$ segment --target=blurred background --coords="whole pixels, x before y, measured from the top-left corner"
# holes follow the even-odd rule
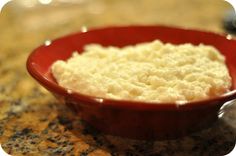
[[[223,28],[222,23],[227,13],[233,9],[228,3],[223,0],[161,0],[82,0],[1,0],[0,7],[7,2],[8,2],[3,8],[2,6],[0,25],[1,41],[9,39],[9,38],[22,36],[24,41],[30,39],[31,42],[36,41],[42,41],[49,38],[53,38],[64,35],[68,33],[80,31],[81,27],[85,26],[89,28],[116,25],[138,25],[154,24],[174,26],[211,31],[219,32],[221,33],[226,31]]]
[[[225,33],[224,24],[225,17],[232,17],[233,7],[223,0],[156,0],[0,0],[0,61],[3,61],[7,57],[18,53],[21,58],[19,63],[23,64],[27,56],[32,49],[41,44],[48,39],[52,39],[71,33],[81,31],[81,29],[88,29],[98,27],[124,25],[164,25],[211,31],[219,33]],[[232,24],[231,18],[230,18],[227,26]],[[16,59],[13,63],[17,64]]]

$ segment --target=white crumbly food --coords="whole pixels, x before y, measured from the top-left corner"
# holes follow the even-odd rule
[[[115,47],[106,47],[96,44],[92,44],[85,46],[85,51],[81,54],[75,52],[67,61],[58,60],[51,67],[52,74],[60,85],[70,90],[91,96],[129,100],[134,100],[154,102],[173,102],[194,101],[216,96],[228,92],[231,86],[231,78],[225,63],[225,59],[218,50],[211,46],[201,45],[195,46],[191,44],[174,45],[169,43],[165,44],[158,40],[147,43],[141,43],[136,45],[132,45],[121,48]]]

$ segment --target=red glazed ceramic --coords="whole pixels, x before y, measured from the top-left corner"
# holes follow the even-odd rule
[[[87,32],[81,32],[57,39],[39,47],[32,52],[28,58],[27,63],[28,72],[43,86],[59,98],[64,100],[67,105],[77,112],[80,117],[99,130],[106,133],[126,137],[142,139],[169,138],[177,137],[202,128],[216,120],[218,116],[218,112],[221,106],[226,102],[235,98],[236,96],[236,41],[214,33],[161,26],[130,26],[126,27],[113,27],[91,30]],[[50,67],[55,60],[66,60],[75,51],[82,52],[85,44],[94,43],[98,43],[105,46],[122,46],[151,41],[157,39],[165,42],[169,42],[174,44],[191,43],[196,45],[202,43],[216,47],[226,58],[226,62],[231,76],[233,85],[230,92],[221,96],[201,101],[190,102],[183,105],[178,105],[174,103],[155,103],[119,100],[105,99],[97,97],[83,95],[77,92],[69,92],[64,88],[59,86],[53,78],[50,71]]]

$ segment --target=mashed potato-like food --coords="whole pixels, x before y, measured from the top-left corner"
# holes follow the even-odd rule
[[[169,43],[165,44],[158,40],[147,43],[142,43],[132,46],[127,46],[122,48],[114,47],[103,47],[97,44],[93,44],[85,46],[85,51],[81,54],[73,53],[73,56],[66,61],[57,61],[51,66],[52,74],[60,85],[70,90],[93,96],[120,99],[162,102],[194,101],[216,96],[229,91],[231,84],[231,80],[225,62],[225,58],[214,47],[201,44],[197,46],[190,44],[174,45]]]

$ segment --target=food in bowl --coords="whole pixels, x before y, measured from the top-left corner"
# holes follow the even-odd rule
[[[84,51],[80,54],[76,52],[66,61],[60,60],[54,62],[51,68],[52,73],[59,85],[73,91],[92,96],[107,98],[145,101],[162,102],[181,102],[196,101],[218,96],[229,91],[231,86],[231,79],[226,65],[224,56],[215,48],[212,46],[200,44],[196,46],[189,43],[185,44],[176,45],[169,43],[163,43],[159,40],[155,40],[151,42],[141,43],[134,45],[129,45],[121,48],[112,46],[108,47],[104,47],[98,44],[92,44],[86,45]]]
[[[42,45],[35,49],[30,55],[27,60],[27,69],[33,78],[52,93],[58,99],[69,107],[83,120],[95,128],[104,133],[138,139],[163,139],[180,137],[210,126],[213,122],[217,120],[219,111],[224,103],[236,98],[236,52],[236,40],[227,38],[225,36],[210,32],[205,32],[197,30],[193,30],[163,26],[124,26],[120,27],[112,27],[92,29],[87,32],[79,32],[75,34],[71,34],[64,37],[53,40],[50,45]],[[94,43],[102,45],[105,47],[110,46],[124,47],[124,46],[153,41],[153,40],[158,39],[166,43],[171,43],[177,45],[188,43],[195,45],[203,44],[206,45],[211,45],[218,49],[225,58],[225,63],[232,79],[232,85],[229,92],[215,97],[211,97],[203,100],[195,101],[190,101],[184,104],[179,105],[174,102],[165,103],[136,100],[118,100],[110,98],[100,98],[97,96],[90,96],[73,91],[71,92],[66,88],[59,85],[53,76],[51,67],[53,63],[59,60],[67,60],[74,51],[83,52],[85,46]]]

